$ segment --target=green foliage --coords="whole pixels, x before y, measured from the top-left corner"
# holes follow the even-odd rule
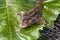
[[[0,40],[37,40],[38,37],[39,39],[39,35],[40,35],[38,30],[43,28],[44,25],[38,25],[36,24],[31,26],[27,28],[22,29],[18,26],[19,24],[19,18],[17,14],[17,12],[24,10],[29,10],[33,8],[36,3],[37,0],[0,0]],[[53,25],[53,21],[56,19],[57,15],[55,14],[59,14],[58,13],[60,10],[60,0],[53,0],[51,1],[43,2],[41,7],[42,7],[43,18],[46,20],[46,24],[50,24]],[[57,12],[55,13],[55,11],[59,11]]]

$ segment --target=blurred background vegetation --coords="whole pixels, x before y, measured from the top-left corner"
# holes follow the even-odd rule
[[[17,16],[17,12],[30,10],[31,9],[34,7],[37,1],[38,0],[0,0],[0,40],[37,40],[39,38],[40,34],[38,30],[43,28],[44,25],[39,25],[35,24],[30,27],[22,29],[19,27],[19,23],[20,19],[18,15]],[[58,14],[59,14],[60,10],[60,0],[47,0],[43,2],[41,6],[42,8],[42,13],[43,15],[42,16],[45,20],[47,25],[53,25],[53,24],[56,19]]]

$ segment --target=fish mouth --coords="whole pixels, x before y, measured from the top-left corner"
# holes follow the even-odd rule
[[[27,24],[23,22],[20,22],[20,26],[19,24],[20,28],[24,28],[27,27]]]

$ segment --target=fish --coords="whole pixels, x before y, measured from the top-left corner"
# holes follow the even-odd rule
[[[19,28],[25,28],[30,26],[36,23],[37,24],[44,24],[45,22],[45,20],[40,16],[41,12],[41,3],[44,1],[42,0],[38,0],[36,5],[33,9],[26,11],[22,11],[17,13],[20,17],[21,18],[19,26],[21,27]]]

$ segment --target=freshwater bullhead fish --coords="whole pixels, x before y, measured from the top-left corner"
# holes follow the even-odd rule
[[[37,4],[36,5],[33,9],[26,11],[24,11],[18,12],[18,14],[21,18],[19,27],[20,26],[22,28],[24,28],[30,26],[35,23],[40,24],[44,24],[45,23],[44,19],[40,16],[41,12],[41,4],[42,0],[38,0]]]

